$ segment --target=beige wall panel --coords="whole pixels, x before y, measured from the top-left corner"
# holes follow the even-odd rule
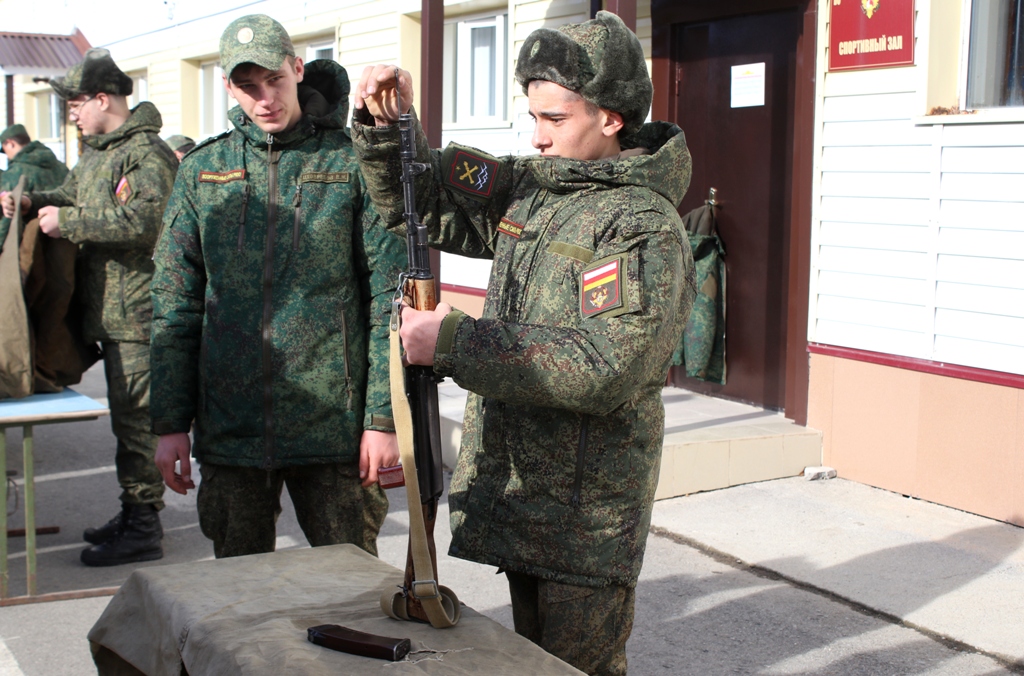
[[[398,28],[393,26],[385,29],[377,30],[363,34],[344,37],[341,40],[342,52],[346,54],[362,50],[387,48],[393,51],[398,43],[399,33]]]
[[[824,431],[823,463],[835,467],[841,477],[1024,526],[1024,390],[820,355],[812,355],[808,425]]]
[[[199,85],[199,66],[197,62],[183,60],[179,62],[181,97],[181,107],[180,132],[192,138],[197,138],[200,134]]]
[[[1013,505],[1009,521],[1018,525],[1024,526],[1024,391],[1018,391],[1017,407],[1015,419],[1016,425],[1015,432],[1015,454],[1016,462],[1014,467],[1010,468],[1010,472],[1012,480],[1012,486]]]
[[[1016,423],[1020,391],[1016,389],[933,375],[923,374],[920,398],[918,485],[920,498],[1005,520],[1012,519],[1021,458],[1016,448],[1017,434]]]
[[[893,68],[840,72],[825,73],[823,91],[825,97],[891,93],[914,92],[918,90],[919,82],[917,67],[899,67]]]
[[[484,305],[484,297],[475,295],[449,291],[442,291],[441,300],[458,309],[468,315],[474,318],[480,318],[482,314]]]
[[[28,111],[26,111],[26,104],[27,102],[24,83],[25,77],[16,76],[15,79],[14,89],[15,93],[14,98],[14,116],[15,122],[24,123],[28,129]],[[35,139],[34,130],[34,123],[32,124],[33,130],[29,130],[30,135]]]
[[[918,417],[921,373],[840,359],[834,365],[831,459],[840,476],[901,493],[917,495],[918,441]]]
[[[822,464],[829,466],[834,466],[834,462],[831,456],[834,398],[834,374],[835,358],[811,353],[809,371],[809,393],[807,426],[822,432]]]
[[[538,2],[522,2],[515,4],[512,20],[517,23],[530,22],[540,22],[559,19],[557,18],[585,14],[589,15],[589,3],[584,0],[545,0]]]

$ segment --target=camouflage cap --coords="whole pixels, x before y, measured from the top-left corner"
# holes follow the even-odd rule
[[[4,143],[13,138],[20,135],[28,136],[26,128],[21,124],[15,124],[10,126],[0,134],[0,144]]]
[[[184,135],[172,135],[166,139],[167,145],[173,150],[180,150],[186,146],[190,148],[196,145],[194,140]]]
[[[602,108],[620,113],[625,123],[620,135],[627,136],[639,130],[648,114],[653,96],[653,86],[647,70],[642,47],[636,35],[626,27],[619,17],[609,12],[599,11],[594,19],[583,23],[563,25],[556,29],[539,28],[528,36],[520,51],[514,75],[526,93],[530,80],[550,81],[578,93],[586,100]]]
[[[220,45],[221,68],[228,78],[237,66],[244,63],[252,63],[272,71],[279,69],[287,56],[295,56],[294,47],[288,34],[281,24],[267,15],[258,14],[244,16],[230,23],[221,36]]]
[[[133,92],[133,81],[115,63],[107,49],[93,48],[85,53],[83,60],[71,67],[65,76],[51,79],[50,85],[61,98],[70,99],[80,95],[93,95],[103,92],[111,95],[128,96]]]

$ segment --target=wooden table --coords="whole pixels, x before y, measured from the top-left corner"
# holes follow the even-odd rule
[[[0,399],[0,479],[3,483],[0,494],[3,498],[0,514],[0,599],[8,599],[9,593],[7,514],[8,491],[6,445],[6,431],[8,427],[20,426],[23,430],[23,440],[25,503],[25,534],[26,540],[27,596],[36,595],[36,537],[35,512],[33,427],[37,425],[90,420],[109,414],[109,409],[93,399],[69,389],[59,393],[33,395],[19,399]]]
[[[437,630],[425,624],[392,620],[379,607],[380,592],[400,585],[405,573],[352,545],[336,545],[136,569],[113,598],[88,635],[100,676],[144,673],[149,676],[230,676],[236,674],[286,674],[290,676],[335,676],[339,674],[406,676],[437,674],[447,676],[510,675],[578,676],[582,673],[489,618],[465,606],[458,626]],[[307,641],[307,627],[331,623],[378,635],[411,639],[412,651],[405,661],[391,662],[332,651]],[[445,583],[456,588],[458,583],[449,576]],[[505,585],[503,578],[494,578],[494,585]]]

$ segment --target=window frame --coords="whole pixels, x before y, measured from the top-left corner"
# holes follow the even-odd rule
[[[969,111],[987,116],[994,115],[1003,118],[1009,116],[1024,119],[1024,105],[1000,105],[977,107],[969,107],[968,91],[970,80],[971,52],[974,0],[963,0],[961,8],[961,21],[960,60],[958,76],[958,98],[961,111]]]
[[[228,111],[234,107],[234,102],[224,87],[223,74],[219,59],[203,61],[199,66],[199,140],[205,139],[232,129],[227,116]],[[210,112],[210,127],[207,127],[207,96],[213,97],[212,108]],[[217,127],[218,109],[218,103],[223,106],[220,117],[221,126]],[[208,76],[212,81],[210,85],[210,94],[208,95],[206,84]]]
[[[509,14],[502,8],[496,8],[491,11],[453,17],[445,21],[446,27],[454,25],[454,30],[449,39],[454,42],[445,45],[446,55],[451,52],[453,63],[445,65],[446,82],[445,91],[446,97],[451,99],[450,115],[444,124],[444,128],[492,128],[509,126],[510,101],[509,86],[510,81],[509,34]],[[473,28],[495,26],[495,50],[494,95],[491,101],[496,111],[494,115],[472,115],[472,98],[463,95],[464,88],[458,85],[471,81],[471,59],[459,60],[459,55],[470,47]],[[450,77],[451,83],[450,88],[447,81]]]

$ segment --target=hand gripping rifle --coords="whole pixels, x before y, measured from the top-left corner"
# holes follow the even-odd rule
[[[437,629],[457,624],[461,611],[459,601],[451,590],[437,584],[437,567],[433,531],[443,484],[437,380],[432,368],[427,366],[402,366],[399,343],[399,332],[402,302],[417,310],[433,311],[437,304],[434,278],[430,269],[426,228],[419,218],[415,203],[415,177],[431,169],[429,164],[416,162],[415,134],[411,114],[400,114],[399,124],[404,210],[407,234],[409,269],[402,274],[392,303],[390,368],[392,404],[409,507],[410,537],[404,583],[398,592],[385,591],[381,598],[382,611],[396,619],[413,619],[429,623]],[[401,111],[397,68],[395,75],[397,107]],[[402,484],[385,482],[388,488]]]

